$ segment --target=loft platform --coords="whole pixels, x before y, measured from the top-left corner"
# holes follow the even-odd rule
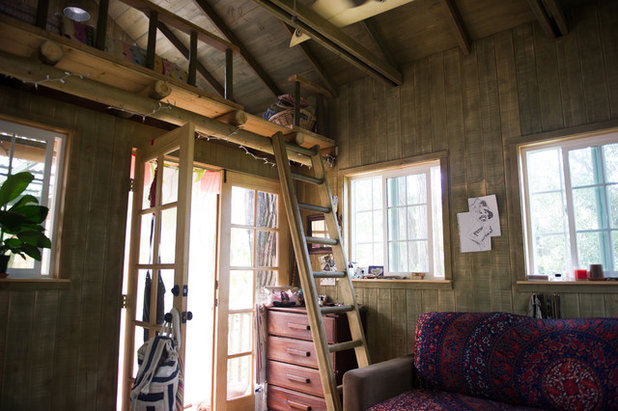
[[[142,66],[128,62],[97,49],[52,33],[12,18],[0,15],[0,34],[11,41],[0,42],[0,52],[8,59],[17,58],[28,59],[30,67],[38,68],[41,73],[47,68],[47,72],[60,71],[87,76],[87,80],[110,88],[107,96],[78,92],[66,81],[62,83],[58,81],[41,82],[41,86],[53,88],[74,95],[102,103],[124,108],[123,104],[111,104],[114,95],[121,95],[125,92],[132,94],[137,100],[158,81],[163,81],[169,85],[170,93],[163,101],[181,109],[181,114],[175,117],[190,117],[185,112],[204,118],[202,123],[211,126],[216,130],[213,135],[228,135],[230,130],[229,120],[235,111],[242,111],[244,107],[236,103],[183,82],[163,75]],[[298,127],[288,128],[269,122],[256,115],[247,114],[245,123],[240,125],[242,132],[237,133],[241,138],[240,144],[272,154],[270,139],[277,132],[282,133],[287,140],[294,139],[301,142],[304,147],[319,145],[324,154],[335,154],[336,146],[334,140]],[[37,59],[40,53],[41,45],[50,39],[61,48],[61,57],[55,65],[41,64]],[[20,67],[7,67],[9,64],[0,64],[0,73],[17,78],[23,81],[41,81],[45,76],[37,78],[33,71]],[[177,124],[167,118],[157,117],[162,120]],[[152,103],[157,101],[146,97],[142,97]],[[152,110],[143,110],[145,115]],[[101,87],[92,87],[96,89],[102,91]],[[267,138],[267,142],[260,138]]]

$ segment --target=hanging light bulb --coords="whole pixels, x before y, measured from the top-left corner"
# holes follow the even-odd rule
[[[85,4],[85,1],[75,0],[67,1],[63,9],[63,14],[68,18],[75,21],[81,22],[89,20],[91,16]]]

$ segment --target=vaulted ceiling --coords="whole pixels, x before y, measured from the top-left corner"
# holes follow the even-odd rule
[[[259,114],[275,101],[277,95],[293,91],[293,85],[288,79],[294,75],[299,75],[334,94],[339,86],[367,75],[395,86],[405,81],[404,68],[412,62],[435,53],[458,47],[464,55],[474,48],[474,41],[531,21],[536,21],[549,36],[559,36],[568,32],[570,9],[594,0],[151,0],[154,4],[237,46],[233,59],[233,99],[251,113]],[[143,0],[109,0],[109,20],[124,33],[125,39],[147,49],[150,19],[140,6]],[[226,56],[221,50],[199,41],[197,52],[198,57],[197,86],[218,95],[224,95]],[[159,20],[155,53],[187,69],[190,44],[190,36]],[[296,27],[311,38],[291,48],[290,42]],[[334,17],[335,12],[344,12]]]

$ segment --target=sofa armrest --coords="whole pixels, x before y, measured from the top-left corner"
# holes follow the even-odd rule
[[[409,390],[413,388],[413,355],[411,354],[406,356],[400,357],[361,368],[351,370],[345,373],[343,377],[343,407],[344,411],[357,411],[364,410],[371,406]]]

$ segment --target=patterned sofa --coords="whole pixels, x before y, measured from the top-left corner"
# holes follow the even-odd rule
[[[542,320],[506,313],[425,313],[418,318],[414,354],[346,372],[343,379],[344,411],[373,410],[507,410],[544,409],[565,411],[570,410],[618,410],[618,318],[554,320]]]

